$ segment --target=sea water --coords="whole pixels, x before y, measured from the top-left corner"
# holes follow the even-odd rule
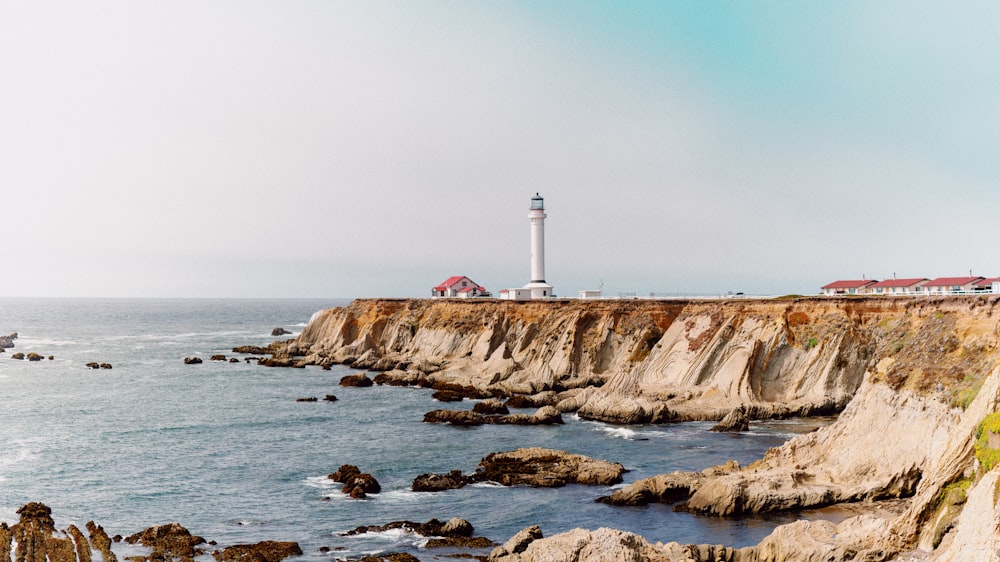
[[[424,539],[399,531],[345,538],[344,532],[363,525],[381,525],[391,521],[465,518],[480,535],[501,543],[526,526],[538,524],[546,536],[575,528],[613,527],[638,533],[650,540],[742,546],[754,544],[792,516],[714,518],[675,512],[671,506],[614,507],[593,501],[614,489],[573,485],[556,489],[507,488],[484,483],[441,493],[414,493],[409,486],[419,474],[457,469],[470,473],[487,453],[533,446],[555,448],[621,463],[628,469],[624,483],[674,470],[699,470],[734,459],[745,465],[799,433],[810,431],[829,420],[792,420],[755,423],[747,434],[709,433],[710,422],[620,427],[564,415],[565,425],[530,427],[493,425],[465,428],[421,423],[424,412],[441,408],[472,408],[472,402],[440,404],[427,389],[387,387],[339,388],[340,377],[356,372],[348,367],[292,369],[262,367],[230,351],[237,345],[267,345],[276,326],[298,334],[315,311],[350,302],[346,300],[266,300],[0,299],[0,335],[18,331],[17,347],[0,354],[0,520],[13,524],[19,506],[34,500],[51,506],[58,529],[94,520],[111,534],[129,535],[150,526],[177,521],[196,534],[224,545],[270,540],[299,541],[306,559],[319,561],[396,550],[430,561],[454,552],[421,549]],[[353,464],[377,477],[383,491],[364,500],[349,499],[326,476],[343,464]],[[37,352],[47,358],[37,363],[10,359],[15,352]],[[239,358],[239,363],[208,361],[214,353]],[[109,363],[113,369],[89,369],[87,362]],[[204,359],[201,365],[183,364],[190,355]],[[337,402],[323,401],[327,394],[337,395]],[[296,401],[317,396],[318,402]]]

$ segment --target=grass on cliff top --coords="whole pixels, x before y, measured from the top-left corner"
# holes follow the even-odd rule
[[[1000,412],[995,412],[985,417],[978,427],[975,434],[976,438],[975,447],[976,457],[984,471],[988,472],[1000,463],[1000,447],[994,448],[990,446],[991,435],[996,436],[992,439],[995,445],[1000,438]]]

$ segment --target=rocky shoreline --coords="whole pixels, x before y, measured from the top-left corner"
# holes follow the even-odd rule
[[[602,500],[616,506],[666,501],[693,513],[714,517],[809,509],[846,502],[864,506],[888,498],[909,498],[906,510],[901,513],[863,513],[836,523],[804,520],[781,526],[757,546],[737,549],[719,545],[651,544],[636,535],[610,529],[577,530],[544,539],[540,530],[527,529],[494,551],[490,560],[606,559],[726,561],[896,559],[910,555],[935,560],[994,560],[997,547],[996,477],[991,459],[1000,457],[1000,430],[988,423],[1000,403],[999,317],[994,296],[929,299],[829,298],[737,302],[629,301],[516,303],[409,300],[367,300],[316,314],[298,338],[271,347],[271,364],[292,366],[345,364],[378,373],[382,384],[451,385],[485,396],[522,400],[589,419],[626,424],[728,419],[719,429],[739,429],[758,419],[841,413],[834,424],[773,449],[746,467],[732,463],[695,473],[678,473],[639,480]]]

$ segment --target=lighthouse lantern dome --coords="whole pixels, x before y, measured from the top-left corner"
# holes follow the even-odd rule
[[[531,203],[530,210],[544,210],[544,200],[536,191],[536,195],[531,199]]]

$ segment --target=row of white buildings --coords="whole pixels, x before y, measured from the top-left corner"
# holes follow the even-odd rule
[[[858,280],[838,280],[821,287],[821,294],[829,296],[856,295],[898,295],[902,296],[975,294],[988,293],[1000,293],[1000,277],[987,278],[980,276],[969,276],[967,277],[941,277],[934,279],[923,278],[889,279],[881,281],[864,279]]]

